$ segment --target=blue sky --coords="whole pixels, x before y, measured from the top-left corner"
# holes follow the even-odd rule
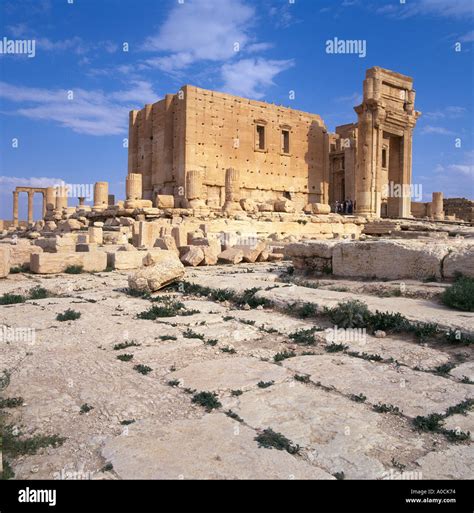
[[[0,54],[0,218],[11,219],[11,192],[16,185],[48,186],[61,179],[72,184],[109,180],[111,192],[123,198],[128,156],[123,140],[128,136],[128,111],[155,101],[187,84],[228,92],[320,114],[332,132],[337,125],[356,121],[354,107],[360,100],[365,70],[375,65],[413,76],[417,93],[416,109],[423,112],[415,131],[413,154],[413,182],[422,185],[426,201],[433,191],[443,190],[447,196],[474,197],[473,102],[473,0],[277,0],[2,0],[0,7],[1,38],[35,40],[35,56]],[[366,40],[367,56],[326,54],[326,41],[334,38]],[[26,197],[22,197],[20,216],[26,218]],[[39,196],[35,210],[39,215]]]

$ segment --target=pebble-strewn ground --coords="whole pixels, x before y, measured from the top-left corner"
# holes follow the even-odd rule
[[[36,454],[7,457],[18,479],[87,478],[99,479],[160,478],[260,478],[303,479],[364,478],[378,479],[397,478],[400,472],[412,472],[415,479],[470,478],[474,475],[474,452],[471,443],[454,440],[440,432],[414,430],[413,418],[443,412],[473,396],[474,369],[471,348],[437,341],[422,344],[407,335],[378,338],[371,335],[347,342],[345,351],[327,352],[326,331],[316,332],[314,345],[302,345],[288,336],[298,330],[330,326],[326,318],[299,318],[287,307],[298,300],[329,307],[346,298],[362,298],[372,310],[379,308],[447,327],[473,328],[474,315],[441,307],[434,299],[442,285],[406,282],[403,296],[392,293],[400,284],[322,280],[318,289],[300,281],[297,285],[276,281],[284,265],[262,264],[191,269],[185,280],[214,288],[261,289],[258,295],[274,301],[276,307],[238,308],[231,302],[219,302],[186,294],[186,285],[178,292],[164,292],[182,302],[194,314],[154,320],[138,320],[137,314],[159,303],[126,295],[127,277],[126,273],[48,277],[15,274],[0,282],[0,295],[8,292],[23,293],[39,284],[57,297],[0,307],[0,326],[34,329],[34,340],[0,340],[0,370],[11,371],[11,383],[2,394],[4,398],[23,397],[24,405],[6,409],[5,424],[17,426],[25,437],[56,434],[67,439],[61,446],[40,449]],[[474,433],[473,412],[449,414],[440,424],[446,429]],[[263,448],[255,439],[267,427],[285,436],[291,451]],[[192,401],[194,393],[214,391],[221,406],[209,411]],[[59,322],[55,317],[70,308],[82,314],[78,320]],[[434,370],[450,362],[455,366],[444,375]],[[133,368],[140,364],[153,369],[145,376]],[[134,341],[137,345],[115,351],[114,345]],[[117,355],[133,354],[131,361],[120,361]],[[274,361],[275,354],[284,352],[290,358]],[[362,353],[381,356],[374,359],[360,358]],[[393,412],[380,412],[382,404]],[[93,408],[81,413],[84,404]]]

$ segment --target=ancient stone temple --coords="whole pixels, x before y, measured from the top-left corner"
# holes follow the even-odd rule
[[[237,204],[230,196],[270,202],[288,198],[302,208],[309,203],[327,204],[351,198],[355,203],[357,212],[364,215],[397,217],[410,215],[410,197],[390,197],[388,184],[411,185],[412,132],[419,114],[414,109],[415,94],[412,79],[398,73],[375,67],[367,71],[362,105],[355,107],[359,122],[338,127],[335,134],[329,134],[320,116],[291,109],[186,85],[176,94],[167,95],[163,100],[130,113],[128,174],[142,174],[142,198],[159,206],[164,202],[179,207],[201,205],[228,210],[231,203]],[[238,176],[239,184],[229,185],[229,170],[236,170],[232,176]]]
[[[358,116],[358,123],[336,127],[336,134],[331,135],[330,160],[330,198],[332,202],[350,199],[355,202],[357,213],[369,217],[409,217],[411,212],[412,150],[412,137],[417,118],[422,114],[414,110],[415,96],[413,81],[410,77],[385,69],[375,67],[367,70],[364,82],[362,103],[354,108]]]

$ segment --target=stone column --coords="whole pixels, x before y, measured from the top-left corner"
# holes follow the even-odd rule
[[[13,191],[13,225],[14,227],[18,227],[19,223],[19,201],[18,203],[19,197],[19,192],[15,191]]]
[[[94,188],[94,208],[106,209],[108,205],[108,182],[96,182]]]
[[[54,187],[48,187],[46,190],[45,198],[46,206],[46,210],[54,210],[56,206],[56,188]]]
[[[56,189],[56,210],[61,210],[68,207],[68,195],[67,186],[57,186]]]
[[[34,221],[34,215],[33,211],[34,207],[34,191],[29,189],[28,194],[28,223],[33,223]]]
[[[233,168],[229,168],[226,170],[225,185],[225,198],[226,200],[222,210],[229,213],[235,211],[241,211],[242,208],[239,202],[240,200],[240,171]]]
[[[126,199],[131,201],[142,200],[142,174],[132,173],[126,177]]]
[[[42,194],[42,219],[44,219],[46,215],[47,208],[46,207],[46,195],[44,190],[41,194]]]
[[[190,208],[196,208],[200,207],[205,206],[205,202],[202,198],[203,193],[202,180],[202,171],[191,170],[186,172],[186,197]]]
[[[441,192],[433,192],[432,197],[432,215],[435,220],[444,220],[443,197],[443,193]]]
[[[356,213],[365,216],[372,217],[376,215],[375,197],[374,196],[376,175],[374,153],[374,127],[373,112],[365,104],[356,109],[358,115],[359,138],[358,136],[358,156],[356,168],[355,184],[356,204]]]

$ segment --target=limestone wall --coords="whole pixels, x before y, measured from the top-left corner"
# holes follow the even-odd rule
[[[165,99],[130,114],[129,153],[129,173],[138,173],[143,175],[143,199],[153,199],[154,194],[174,195],[180,206],[185,201],[186,175],[187,171],[201,171],[203,175],[203,194],[210,206],[221,207],[225,200],[225,170],[231,167],[240,171],[243,198],[252,197],[261,201],[276,199],[284,194],[304,206],[308,202],[328,203],[328,187],[329,145],[327,131],[321,118],[316,115],[185,85],[176,95],[167,95]],[[263,149],[259,148],[258,126],[264,127]]]

